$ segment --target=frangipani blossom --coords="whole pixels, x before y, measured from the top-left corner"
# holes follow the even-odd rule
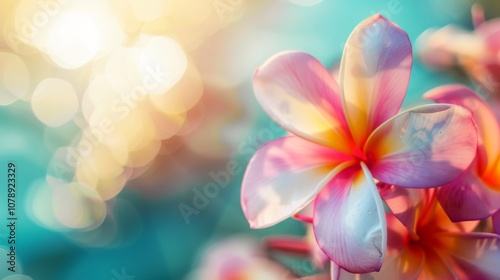
[[[242,185],[241,202],[244,213],[252,228],[260,228],[273,225],[295,214],[314,200],[313,227],[318,244],[328,257],[341,267],[351,272],[362,273],[379,270],[384,257],[387,237],[384,207],[374,179],[387,183],[413,188],[436,187],[452,181],[469,166],[476,153],[477,135],[475,124],[470,112],[458,106],[437,104],[420,106],[398,114],[406,92],[412,65],[411,44],[405,32],[382,16],[376,15],[358,25],[347,41],[341,63],[339,84],[318,60],[303,52],[288,52],[276,55],[254,72],[254,88],[257,99],[267,114],[293,135],[275,140],[260,148],[249,163]]]
[[[379,272],[361,275],[355,275],[348,272],[332,263],[332,280],[360,279],[423,279],[500,279],[500,274],[498,267],[500,260],[500,236],[495,234],[471,232],[478,222],[467,222],[455,223],[451,222],[435,197],[435,189],[419,190],[409,190],[403,190],[412,195],[415,199],[406,197],[407,200],[416,202],[416,206],[411,210],[415,215],[415,228],[409,230],[398,220],[399,216],[387,215],[388,233],[388,252],[382,268]]]
[[[481,5],[474,5],[472,9],[472,17],[475,28],[475,30],[471,32],[452,25],[449,25],[437,30],[433,29],[428,30],[421,35],[418,40],[419,51],[418,52],[420,57],[425,64],[437,68],[446,68],[457,65],[463,68],[467,74],[487,92],[497,99],[500,98],[500,19],[493,19],[485,22],[483,11]]]
[[[431,99],[439,103],[449,103],[462,106],[470,110],[473,114],[478,130],[478,149],[475,162],[461,175],[454,181],[439,188],[438,195],[438,199],[449,216],[452,221],[458,221],[482,219],[488,217],[500,209],[500,178],[499,174],[500,168],[500,126],[494,114],[488,105],[472,90],[462,85],[448,85],[433,89],[424,95],[425,98]]]
[[[206,249],[202,257],[199,267],[190,275],[185,280],[288,280],[293,279],[292,274],[283,266],[269,259],[262,247],[258,242],[247,237],[241,236],[228,238],[213,244]]]

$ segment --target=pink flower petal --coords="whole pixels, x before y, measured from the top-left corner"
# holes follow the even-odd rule
[[[379,192],[382,198],[390,209],[392,213],[407,229],[410,233],[416,234],[416,228],[418,216],[422,211],[427,202],[422,198],[426,197],[421,193],[425,191],[421,189],[412,189],[395,186],[387,185],[381,187],[379,183]]]
[[[345,104],[347,119],[352,133],[359,146],[363,145],[372,131],[388,119],[397,114],[405,97],[410,75],[412,63],[412,55],[411,44],[407,34],[392,22],[379,15],[376,15],[360,23],[351,34],[346,44],[340,66],[340,85]]]
[[[500,236],[495,234],[483,233],[470,233],[466,234],[444,234],[440,235],[440,241],[444,244],[451,244],[451,248],[448,248],[447,254],[450,254],[461,269],[468,279],[498,279],[499,275],[500,253]]]
[[[361,162],[361,168],[357,165],[350,166],[343,170],[332,178],[316,198],[313,222],[313,228],[318,245],[330,259],[346,270],[352,273],[365,273],[377,271],[381,268],[386,249],[387,237],[387,230],[383,204],[376,187],[374,180],[365,165]]]
[[[500,210],[499,210],[494,214],[492,216],[492,220],[494,231],[498,234],[500,234]]]
[[[446,68],[458,64],[464,67],[463,63],[473,60],[477,61],[482,60],[487,49],[486,45],[483,39],[467,30],[462,29],[453,25],[448,25],[438,29],[429,29],[423,32],[418,38],[416,42],[416,47],[420,60],[429,66],[441,69]]]
[[[305,139],[349,153],[353,145],[343,111],[338,85],[329,72],[318,60],[308,54],[300,52],[286,52],[273,57],[256,70],[254,76],[254,89],[257,99],[264,110],[271,118],[288,131]]]
[[[478,159],[478,173],[481,174],[492,169],[500,153],[500,127],[494,114],[488,105],[471,89],[462,85],[457,84],[455,85],[448,85],[435,88],[426,93],[424,97],[435,101],[439,103],[449,103],[458,105],[464,107],[472,112],[478,128],[478,140],[479,150],[477,155]]]
[[[422,188],[439,186],[450,182],[456,178],[470,165],[476,154],[477,144],[477,133],[474,121],[470,112],[459,106],[446,104],[434,104],[415,107],[396,116],[380,126],[369,138],[365,147],[365,153],[370,161],[370,170],[375,178],[385,183],[406,187]]]
[[[273,225],[289,217],[306,206],[329,180],[329,175],[339,163],[349,160],[349,156],[336,151],[302,139],[296,136],[292,136],[275,140],[260,148],[249,163],[242,183],[241,202],[243,210],[252,228],[259,228]]]
[[[482,24],[475,29],[476,34],[477,34],[482,38],[484,39],[488,47],[490,52],[494,54],[500,51],[500,19],[495,19],[486,22]]]
[[[477,220],[486,218],[500,208],[500,191],[495,191],[491,189],[482,182],[479,177],[470,170],[469,169],[452,182],[439,188],[437,197],[439,201],[451,220],[455,222],[470,220]]]

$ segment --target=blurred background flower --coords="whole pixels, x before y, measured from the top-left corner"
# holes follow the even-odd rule
[[[460,76],[465,76],[474,84],[474,88],[489,102],[495,107],[496,114],[498,115],[497,109],[500,103],[500,20],[496,17],[500,16],[500,7],[496,1],[480,1],[471,7],[471,23],[464,25],[449,24],[440,28],[431,28],[425,31],[419,38],[417,42],[419,56],[427,66],[440,70],[451,70]]]
[[[362,19],[379,12],[400,26],[409,34],[412,44],[423,31],[452,24],[472,29],[469,10],[474,1],[428,0],[422,1],[400,0],[369,1],[267,0],[248,1],[242,0],[106,0],[5,0],[0,6],[0,166],[12,161],[18,166],[17,215],[19,220],[17,254],[22,273],[34,279],[113,279],[125,275],[139,279],[183,279],[203,263],[204,248],[235,234],[249,234],[253,240],[278,233],[302,237],[307,232],[302,223],[290,220],[268,229],[251,231],[241,210],[239,199],[242,176],[249,159],[262,144],[283,136],[285,132],[266,116],[255,101],[251,81],[253,70],[275,53],[286,50],[301,50],[316,56],[327,68],[339,61],[347,36]],[[438,85],[451,82],[464,82],[463,77],[427,69],[416,60],[404,106],[409,107],[421,102],[421,94]],[[491,19],[499,8],[495,1],[481,1],[486,8],[486,18]],[[288,270],[295,268],[297,263],[280,258],[275,265]],[[309,269],[297,269],[296,277],[314,273]],[[248,248],[239,243],[231,243],[234,248]],[[0,180],[6,183],[6,175],[0,172]],[[1,228],[0,235],[7,236],[6,228]]]
[[[260,247],[258,242],[247,237],[233,237],[216,243],[206,250],[200,263],[200,267],[196,270],[187,279],[227,280],[250,279],[274,280],[293,279],[291,273],[287,271],[284,267],[268,259],[265,255],[264,249]]]

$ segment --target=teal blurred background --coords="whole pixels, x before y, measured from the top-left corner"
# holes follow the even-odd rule
[[[156,180],[139,179],[131,180],[115,198],[107,201],[108,215],[100,229],[84,231],[70,230],[56,230],[45,227],[31,215],[34,189],[44,183],[48,165],[55,147],[65,145],[79,129],[70,124],[55,128],[45,127],[34,115],[28,102],[21,101],[0,108],[0,183],[6,181],[7,162],[13,162],[18,166],[17,254],[22,273],[34,279],[104,279],[117,279],[125,271],[127,275],[135,277],[122,279],[188,279],[201,263],[205,249],[217,242],[233,236],[246,236],[254,240],[271,235],[290,235],[303,236],[306,230],[300,222],[289,220],[271,228],[259,230],[250,229],[239,204],[240,187],[244,170],[255,149],[266,142],[283,136],[286,132],[277,128],[257,105],[252,92],[252,71],[271,56],[284,50],[302,50],[315,56],[326,66],[332,68],[339,62],[344,42],[355,26],[366,17],[380,13],[396,23],[407,32],[413,44],[420,34],[428,28],[454,24],[471,30],[470,9],[473,1],[461,0],[366,0],[350,1],[326,0],[310,6],[284,1],[246,1],[242,16],[207,37],[190,54],[205,83],[205,95],[200,102],[207,102],[202,124],[211,127],[202,133],[189,136],[198,138],[197,148],[201,153],[194,153],[181,145],[180,151],[170,157],[164,167],[158,165],[154,174],[145,173],[143,177],[156,176]],[[464,81],[453,73],[428,70],[416,58],[405,105],[423,103],[420,97],[425,91],[441,84]],[[224,172],[229,175],[228,169],[234,169],[227,186],[221,187],[215,198],[207,198],[203,209],[193,207],[193,201],[206,184],[215,181],[209,174]],[[146,183],[156,189],[168,189],[175,185],[176,191],[153,193],[141,192],[141,184]],[[1,226],[0,234],[3,247],[8,233],[6,226]],[[204,156],[203,151],[209,152],[214,149],[222,151],[216,155]],[[203,141],[204,137],[216,137],[218,142]],[[0,207],[3,221],[6,207],[3,201]],[[196,209],[188,216],[181,214],[187,209]],[[6,187],[1,183],[1,194],[6,196]],[[54,147],[46,148],[47,136]],[[116,233],[110,238],[106,227]],[[6,270],[1,270],[0,276],[7,276]],[[300,271],[296,274],[306,274],[312,271]]]

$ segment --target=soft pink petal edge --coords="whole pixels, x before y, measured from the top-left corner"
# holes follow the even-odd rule
[[[259,228],[271,226],[291,216],[307,205],[323,187],[334,173],[335,166],[350,159],[350,157],[334,150],[324,147],[295,136],[291,136],[275,140],[265,145],[258,150],[249,163],[243,179],[241,193],[241,203],[243,211],[252,228]]]
[[[255,71],[253,79],[254,90],[257,100],[265,112],[275,121],[286,130],[307,140],[348,153],[352,147],[352,141],[343,110],[342,103],[337,82],[333,78],[328,70],[315,58],[305,52],[285,52],[273,56]]]

